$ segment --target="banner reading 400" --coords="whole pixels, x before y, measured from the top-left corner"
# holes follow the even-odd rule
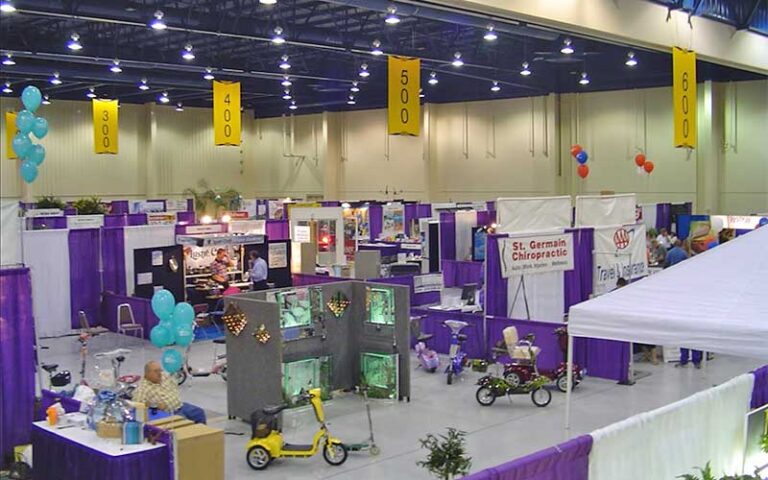
[[[99,154],[118,154],[118,100],[94,99],[92,101],[94,137],[94,153]]]
[[[215,145],[219,146],[226,145],[235,145],[239,146],[241,143],[241,118],[240,107],[241,103],[240,88],[240,82],[235,82],[213,81],[213,114],[214,134]]]
[[[388,56],[388,135],[405,135],[420,136],[420,99],[419,95],[420,83],[420,60],[416,58],[410,58],[394,56]]]

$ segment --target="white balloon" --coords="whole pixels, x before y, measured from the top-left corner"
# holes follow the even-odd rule
[[[646,174],[646,173],[643,167],[638,166],[636,169],[636,173],[640,176],[645,176]]]
[[[722,218],[718,216],[711,216],[711,228],[715,233],[719,233],[724,227],[724,223]]]

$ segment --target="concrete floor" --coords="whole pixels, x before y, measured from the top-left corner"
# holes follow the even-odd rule
[[[233,479],[374,479],[395,478],[426,479],[431,477],[415,463],[424,458],[427,451],[420,450],[418,440],[428,433],[441,433],[448,425],[467,431],[467,449],[472,458],[472,471],[478,471],[555,444],[641,412],[651,410],[717,384],[759,366],[757,361],[719,356],[702,369],[676,368],[671,364],[655,366],[640,363],[637,369],[652,373],[632,386],[620,386],[613,382],[589,377],[574,392],[572,428],[568,433],[563,429],[565,395],[555,390],[551,404],[545,408],[534,407],[529,396],[514,396],[511,402],[501,397],[492,407],[481,407],[474,398],[478,373],[465,372],[462,379],[450,387],[446,385],[444,375],[427,373],[417,368],[412,375],[412,399],[410,403],[372,400],[372,412],[375,434],[382,453],[377,458],[365,453],[351,453],[346,463],[338,468],[325,463],[321,455],[308,459],[288,459],[275,461],[264,471],[251,471],[245,460],[245,445],[249,439],[250,427],[241,421],[226,419],[226,384],[219,376],[194,378],[182,387],[182,400],[202,406],[208,413],[209,425],[221,428],[230,434],[226,435],[226,479]],[[342,395],[324,404],[330,432],[345,442],[357,442],[367,438],[367,423],[362,399],[353,395]],[[141,373],[145,361],[159,358],[159,351],[147,342],[108,333],[93,338],[88,348],[92,354],[121,346],[134,349],[121,373]],[[60,369],[71,369],[74,379],[79,378],[79,346],[74,336],[42,340],[40,344],[49,348],[40,351],[43,362],[60,364]],[[303,409],[285,414],[284,429],[287,442],[307,443],[316,427],[311,410]],[[199,342],[192,345],[191,360],[193,368],[207,367],[212,362],[214,346],[211,342]],[[414,369],[418,362],[412,357],[411,364]],[[93,371],[93,361],[87,369]]]

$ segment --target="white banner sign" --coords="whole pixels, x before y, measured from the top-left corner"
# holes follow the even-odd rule
[[[187,270],[192,269],[198,269],[210,267],[216,257],[216,253],[220,248],[226,250],[229,259],[233,261],[238,265],[238,260],[239,246],[228,245],[226,246],[215,245],[211,246],[200,247],[194,246],[184,246],[184,264]]]
[[[635,224],[637,212],[636,205],[636,194],[623,194],[619,195],[576,196],[576,205],[575,226],[601,226]]]
[[[266,223],[265,220],[244,220],[240,221],[232,221],[229,225],[229,233],[248,234],[253,234],[266,235],[265,228]]]
[[[166,212],[187,211],[188,209],[188,204],[186,199],[179,200],[173,199],[175,200],[165,200],[165,208]]]
[[[143,213],[160,212],[164,212],[166,207],[165,202],[166,201],[158,200],[152,201],[132,201],[130,205],[130,209],[131,213]]]
[[[280,243],[272,243],[268,245],[268,262],[269,268],[283,268],[287,267],[287,243],[282,242]]]
[[[559,197],[499,198],[496,203],[497,213],[498,233],[512,233],[531,232],[570,228],[572,219],[572,206],[570,196],[561,196]]]
[[[601,295],[615,289],[618,278],[623,278],[628,281],[648,276],[648,268],[646,250],[646,226],[641,224],[594,228],[594,258],[593,291],[595,295]]]
[[[731,215],[727,216],[719,215],[713,215],[711,218],[713,228],[716,232],[724,228],[743,230],[752,230],[758,227],[762,218],[766,218],[761,216],[735,216]]]
[[[573,237],[571,233],[564,233],[560,234],[550,234],[523,236],[499,239],[501,253],[500,257],[502,276],[506,278],[517,275],[526,275],[547,272],[572,270],[574,266],[573,249]]]
[[[296,225],[294,228],[294,236],[293,241],[299,243],[311,243],[311,227],[309,226]]]
[[[166,224],[175,224],[177,219],[175,211],[170,213],[164,212],[155,212],[153,213],[147,213],[147,224],[151,225]]]
[[[48,209],[32,209],[28,210],[23,214],[27,217],[47,217],[60,216],[64,215],[63,210],[55,208]]]
[[[72,229],[101,228],[104,224],[104,215],[73,215],[71,216],[67,216],[67,228]]]
[[[431,274],[427,275],[422,275],[414,276],[414,293],[440,292],[443,288],[443,279],[442,274]]]

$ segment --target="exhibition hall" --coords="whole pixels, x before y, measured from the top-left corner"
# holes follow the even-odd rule
[[[768,480],[768,154],[762,141],[768,131],[768,0],[78,0],[0,0],[0,480],[472,479],[487,480]]]

